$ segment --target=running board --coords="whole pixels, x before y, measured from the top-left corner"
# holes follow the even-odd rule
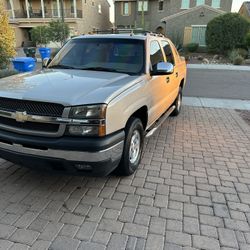
[[[166,113],[157,120],[152,128],[152,129],[146,131],[146,135],[145,137],[147,138],[151,136],[160,128],[163,123],[170,115],[174,110],[176,107],[177,106],[173,106],[167,110]]]

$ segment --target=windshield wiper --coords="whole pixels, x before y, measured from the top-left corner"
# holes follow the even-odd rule
[[[111,68],[99,67],[87,67],[85,68],[81,68],[81,70],[87,70],[100,71],[115,72],[120,73],[124,73]]]
[[[58,64],[59,65],[53,65],[48,68],[53,68],[58,69],[56,68],[61,69],[78,69],[76,68],[71,66]]]

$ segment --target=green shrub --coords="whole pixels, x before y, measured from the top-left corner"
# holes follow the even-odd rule
[[[208,23],[206,33],[206,43],[209,49],[209,50],[217,52],[224,52],[229,51],[236,47],[244,44],[245,36],[249,30],[250,24],[245,18],[241,16],[237,13],[226,13],[228,14],[221,15],[215,18]]]
[[[198,50],[199,46],[199,44],[195,43],[190,43],[188,44],[187,45],[187,50],[190,52],[196,52]]]
[[[0,1],[0,69],[4,69],[8,67],[9,61],[10,58],[14,57],[16,53],[15,48],[15,36],[14,29],[10,26],[9,21],[8,13],[5,9],[3,3],[3,1]]]
[[[42,45],[46,46],[49,42],[59,42],[62,44],[69,37],[70,31],[68,24],[63,22],[60,20],[52,20],[49,24],[48,26],[39,26],[32,28],[31,33],[31,40],[37,44],[38,45]]]
[[[4,70],[0,70],[0,78],[2,78],[17,74],[19,73],[15,70],[11,70],[5,69]]]
[[[245,43],[246,47],[250,48],[250,32],[248,32],[245,37]]]
[[[242,56],[239,55],[234,59],[233,64],[236,65],[241,65],[243,63],[244,59]]]
[[[60,42],[62,46],[63,44],[68,37],[69,37],[70,31],[68,24],[61,21],[62,20],[57,20],[55,21],[53,20],[49,23],[49,27],[51,35],[51,41],[54,42]]]
[[[37,45],[42,45],[46,46],[51,40],[51,35],[50,30],[48,26],[39,26],[32,28],[32,30],[30,31],[31,35],[31,40]]]
[[[244,59],[242,55],[241,56],[238,49],[235,49],[233,50],[229,53],[229,58],[231,62],[235,65],[241,65],[243,63]]]
[[[235,49],[238,51],[239,55],[243,57],[245,59],[246,59],[248,55],[248,51],[246,49],[240,48],[239,49]]]

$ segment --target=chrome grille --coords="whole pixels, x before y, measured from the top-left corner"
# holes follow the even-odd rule
[[[23,122],[25,123],[18,122],[13,119],[8,118],[0,116],[0,124],[14,128],[23,129],[21,130],[28,131],[40,131],[52,133],[57,133],[59,129],[59,124],[42,123],[32,122]]]
[[[25,111],[29,114],[36,115],[44,116],[48,116],[61,117],[64,109],[64,106],[60,104],[49,103],[45,102],[40,102],[24,100],[20,100],[7,98],[2,98],[1,96],[0,101],[0,110],[4,110],[14,112],[18,111],[22,112]]]

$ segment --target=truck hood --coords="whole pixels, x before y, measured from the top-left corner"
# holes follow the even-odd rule
[[[70,70],[44,69],[46,70],[36,71],[32,73],[25,73],[16,75],[1,79],[0,82],[0,97],[48,102],[63,104],[65,106],[71,106],[84,104],[103,103],[108,103],[115,97],[136,83],[140,81],[142,77],[138,76],[131,76],[127,74],[95,71],[75,70]]]

